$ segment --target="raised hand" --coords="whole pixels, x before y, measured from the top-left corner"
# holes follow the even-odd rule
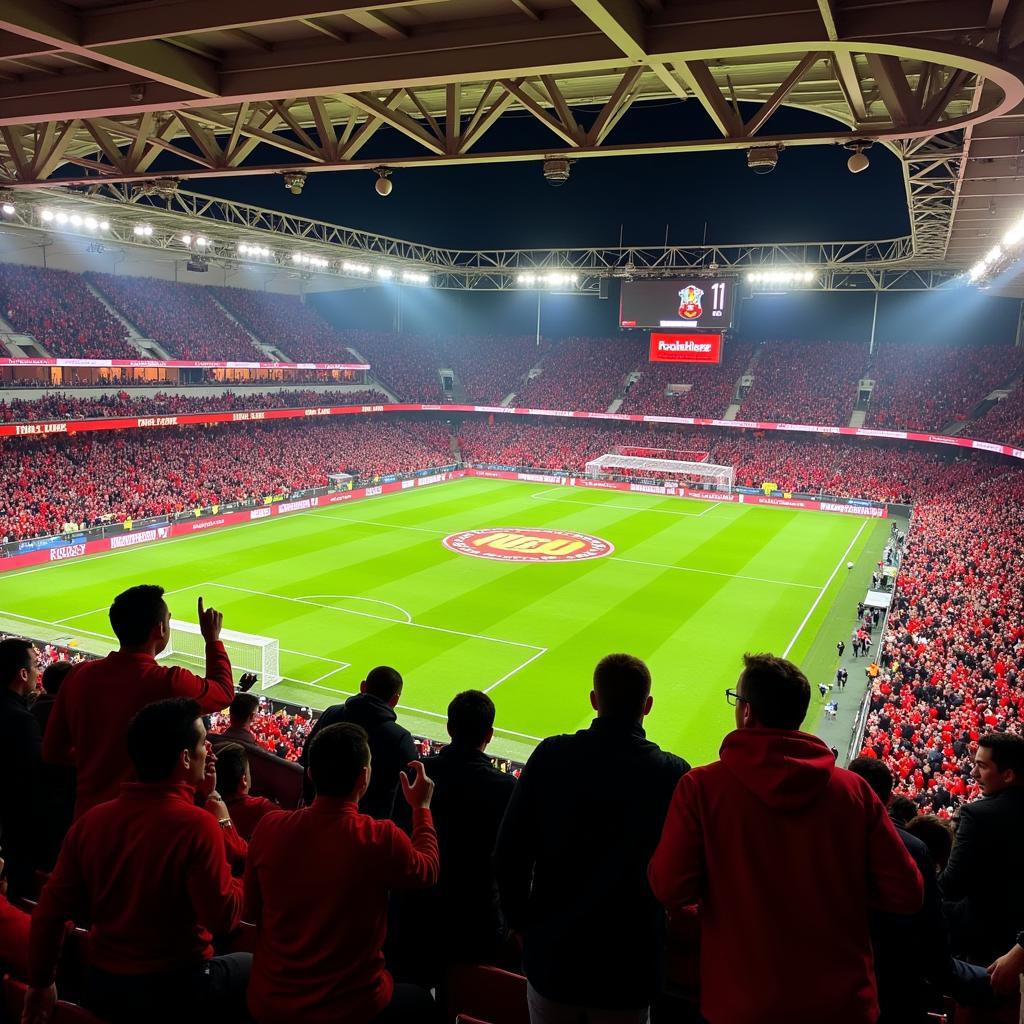
[[[434,787],[434,783],[426,774],[422,764],[416,760],[408,764],[408,772],[400,772],[399,776],[404,797],[413,809],[422,809],[429,808]]]
[[[208,643],[219,639],[223,621],[223,614],[214,608],[205,609],[203,599],[200,595],[198,599],[198,622],[202,636]]]

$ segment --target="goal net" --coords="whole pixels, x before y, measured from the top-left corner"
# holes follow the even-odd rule
[[[256,673],[261,688],[265,689],[281,681],[280,668],[280,651],[278,639],[221,628],[220,637],[234,669],[240,673]],[[190,668],[204,668],[206,663],[205,644],[199,625],[172,619],[169,643],[159,657],[163,659],[169,658]]]
[[[700,452],[686,453],[652,449],[647,451],[665,452],[667,455],[630,454],[619,451],[603,455],[586,463],[585,476],[594,479],[618,472],[624,475],[651,475],[672,480],[701,489],[731,494],[734,486],[735,472],[734,467],[719,465],[698,459],[687,459],[667,457],[672,454],[708,455]]]

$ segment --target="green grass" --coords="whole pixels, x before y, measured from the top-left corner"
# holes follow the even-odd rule
[[[270,694],[319,708],[344,698],[373,664],[393,663],[406,677],[400,720],[415,731],[443,738],[446,702],[462,688],[488,688],[497,706],[495,752],[523,758],[539,737],[584,726],[592,718],[588,697],[591,670],[601,655],[622,649],[645,658],[653,670],[655,705],[646,727],[651,738],[699,764],[712,760],[733,718],[722,692],[735,681],[744,650],[786,652],[817,676],[830,671],[831,627],[821,630],[838,594],[852,585],[846,561],[869,565],[886,541],[888,522],[857,517],[470,478],[339,507],[311,511],[4,576],[1,613],[60,623],[59,634],[83,642],[110,635],[105,609],[114,593],[139,582],[158,582],[166,588],[173,616],[194,623],[197,596],[223,610],[226,627],[279,638],[283,681]],[[595,534],[616,546],[611,557],[568,563],[505,563],[450,552],[440,542],[446,534],[483,527],[542,527]]]

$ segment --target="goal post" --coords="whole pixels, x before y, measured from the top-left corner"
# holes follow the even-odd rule
[[[727,494],[732,493],[735,481],[735,468],[702,461],[613,452],[586,462],[585,473],[587,478],[596,479],[621,469],[629,473],[653,473],[706,490],[722,492]]]
[[[241,673],[256,673],[262,690],[281,682],[279,639],[222,628],[220,638],[231,662],[232,668]],[[200,628],[197,624],[172,619],[168,646],[158,657],[176,661],[190,668],[206,668],[205,643]]]

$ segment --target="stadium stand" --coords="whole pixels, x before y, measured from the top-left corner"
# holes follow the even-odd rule
[[[328,485],[327,473],[347,471],[361,477],[449,464],[453,460],[445,427],[432,423],[394,423],[371,418],[310,424],[237,424],[214,431],[175,429],[155,435],[69,436],[48,445],[26,445],[15,440],[5,449],[7,489],[0,497],[0,538],[14,539],[59,532],[66,523],[93,524],[105,517],[117,520],[169,514],[212,504],[225,504]]]
[[[126,329],[89,290],[83,277],[70,272],[0,263],[0,311],[17,332],[33,336],[56,358],[140,358],[140,352],[128,342]]]
[[[1008,395],[1006,399],[995,404],[980,420],[970,423],[964,432],[968,435],[1009,444],[1020,445],[1024,440],[1024,391],[1019,385]]]
[[[754,368],[754,384],[741,409],[741,419],[775,422],[793,422],[845,426],[849,421],[857,396],[857,384],[867,364],[868,353],[866,344],[843,341],[769,341],[764,343]]]
[[[454,371],[468,401],[479,404],[497,405],[509,394],[521,391],[528,371],[541,359],[545,345],[538,347],[535,337],[460,337],[445,339],[441,353],[442,365]]]
[[[298,296],[279,294],[268,294],[246,289],[227,287],[215,287],[211,290],[219,302],[262,341],[277,348],[294,361],[309,362],[352,361],[345,338]]]
[[[716,365],[639,363],[638,368],[641,372],[640,378],[626,393],[620,412],[703,418],[722,418],[734,396],[738,379],[748,367],[754,350],[753,343],[740,340],[730,340],[726,345],[722,363]],[[679,394],[667,394],[669,385],[690,384],[690,390]]]
[[[253,343],[252,339],[217,306],[206,287],[149,278],[120,276],[89,272],[85,276],[136,328],[142,336],[152,338],[174,358],[190,360],[239,360],[258,361],[266,358]]]
[[[27,422],[51,419],[83,419],[122,416],[156,416],[225,411],[249,411],[266,409],[316,407],[327,404],[356,405],[379,403],[384,396],[379,392],[364,389],[331,394],[309,390],[283,390],[248,394],[226,391],[218,395],[190,395],[172,391],[139,397],[123,392],[91,398],[84,398],[57,392],[35,399],[0,400],[0,422]]]
[[[957,344],[937,345],[933,342],[905,340],[882,344],[874,357],[869,376],[875,380],[867,420],[868,425],[884,428],[938,430],[953,421],[963,421],[992,390],[1007,383],[1024,372],[1024,349],[992,344]]]
[[[627,374],[644,360],[640,339],[618,337],[607,339],[583,338],[565,339],[551,345],[540,364],[542,372],[527,383],[518,396],[516,404],[533,408],[605,411],[623,391]]]

